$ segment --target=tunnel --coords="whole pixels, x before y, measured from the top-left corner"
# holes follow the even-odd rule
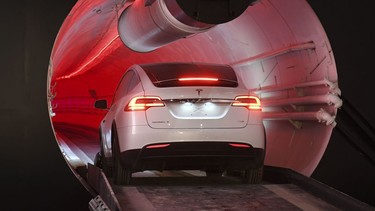
[[[98,126],[107,111],[94,108],[95,101],[101,99],[111,102],[118,83],[125,72],[132,65],[164,62],[198,62],[230,65],[245,83],[247,89],[259,96],[262,104],[263,122],[266,132],[266,150],[265,165],[291,169],[308,177],[313,173],[325,151],[336,123],[335,118],[342,102],[333,50],[319,19],[306,1],[294,0],[275,0],[243,1],[246,5],[238,9],[218,11],[230,15],[226,18],[217,20],[204,19],[204,11],[209,10],[202,5],[201,10],[191,12],[177,1],[158,0],[154,1],[135,0],[131,1],[86,0],[77,2],[66,17],[55,40],[50,57],[47,82],[47,101],[50,119],[57,143],[66,161],[78,179],[88,164],[93,164],[99,148]],[[189,14],[203,14],[198,18]]]

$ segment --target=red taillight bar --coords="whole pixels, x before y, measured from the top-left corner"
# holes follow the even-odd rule
[[[179,78],[179,81],[218,81],[218,78],[211,78],[201,77],[193,78],[195,77],[191,77],[189,78]]]
[[[156,96],[138,96],[140,97],[135,97],[131,99],[127,106],[126,106],[124,110],[127,111],[142,111],[146,110],[151,107],[164,107],[165,105],[161,98]]]
[[[251,110],[261,110],[261,104],[259,98],[254,96],[249,96],[246,95],[242,96],[237,96],[235,99],[236,103],[235,101],[232,105],[233,106],[245,107]]]

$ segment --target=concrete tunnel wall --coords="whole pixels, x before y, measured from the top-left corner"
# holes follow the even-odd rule
[[[74,6],[61,27],[52,50],[48,81],[48,95],[52,125],[57,132],[62,128],[89,128],[96,131],[100,121],[105,112],[93,108],[94,100],[104,98],[111,99],[117,83],[129,65],[140,63],[165,62],[202,62],[231,64],[243,79],[249,89],[259,94],[262,101],[267,102],[263,110],[267,118],[264,122],[267,136],[267,151],[265,165],[289,168],[308,176],[312,174],[324,153],[330,138],[335,123],[322,119],[319,123],[316,115],[322,107],[333,119],[338,108],[330,100],[314,101],[310,97],[323,96],[332,91],[337,96],[340,92],[336,83],[338,79],[334,57],[329,41],[316,15],[306,1],[294,0],[263,0],[247,9],[240,17],[228,23],[218,25],[206,32],[182,39],[148,53],[137,53],[127,48],[119,38],[117,28],[118,16],[125,7],[118,1],[95,0],[97,1],[80,1]],[[65,137],[69,137],[69,130],[65,130],[57,138],[60,147]],[[276,102],[298,99],[300,103],[278,103]],[[296,113],[295,117],[281,117],[286,113]],[[82,148],[86,147],[84,143],[72,143]]]

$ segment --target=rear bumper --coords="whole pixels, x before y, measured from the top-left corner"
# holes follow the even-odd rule
[[[136,149],[125,151],[121,153],[121,159],[122,163],[126,169],[130,169],[134,171],[153,170],[224,170],[243,170],[258,167],[263,164],[264,158],[264,149],[251,147],[247,148],[230,146],[228,142],[185,142],[181,143],[168,143],[168,147],[156,148],[147,148],[147,146],[140,149]]]
[[[141,149],[150,144],[156,144],[169,142],[171,143],[194,142],[236,142],[249,144],[255,148],[265,148],[265,134],[263,125],[259,124],[254,124],[252,125],[248,125],[244,128],[216,129],[155,129],[151,128],[147,125],[140,125],[129,127],[119,127],[117,130],[120,142],[119,143],[121,152],[136,149]]]

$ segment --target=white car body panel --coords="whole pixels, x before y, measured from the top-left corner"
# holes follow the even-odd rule
[[[249,94],[238,77],[239,86],[235,88],[229,87],[212,87],[208,86],[198,87],[194,86],[161,88],[155,87],[142,68],[137,65],[133,65],[130,69],[136,72],[141,82],[134,87],[129,93],[124,94],[118,89],[115,96],[123,96],[114,101],[100,126],[102,142],[105,157],[112,157],[111,142],[112,126],[115,125],[118,134],[120,151],[122,152],[135,149],[140,149],[150,144],[177,142],[193,142],[208,141],[242,143],[250,144],[253,147],[264,149],[265,145],[264,140],[265,138],[261,115],[261,110],[250,111],[244,107],[235,107],[231,105],[236,96]],[[124,111],[125,107],[134,96],[159,96],[167,106],[161,107],[150,108],[145,111]],[[189,100],[193,99],[196,100],[203,99],[204,102],[182,103],[183,99]],[[191,106],[185,110],[178,110],[185,106]]]

